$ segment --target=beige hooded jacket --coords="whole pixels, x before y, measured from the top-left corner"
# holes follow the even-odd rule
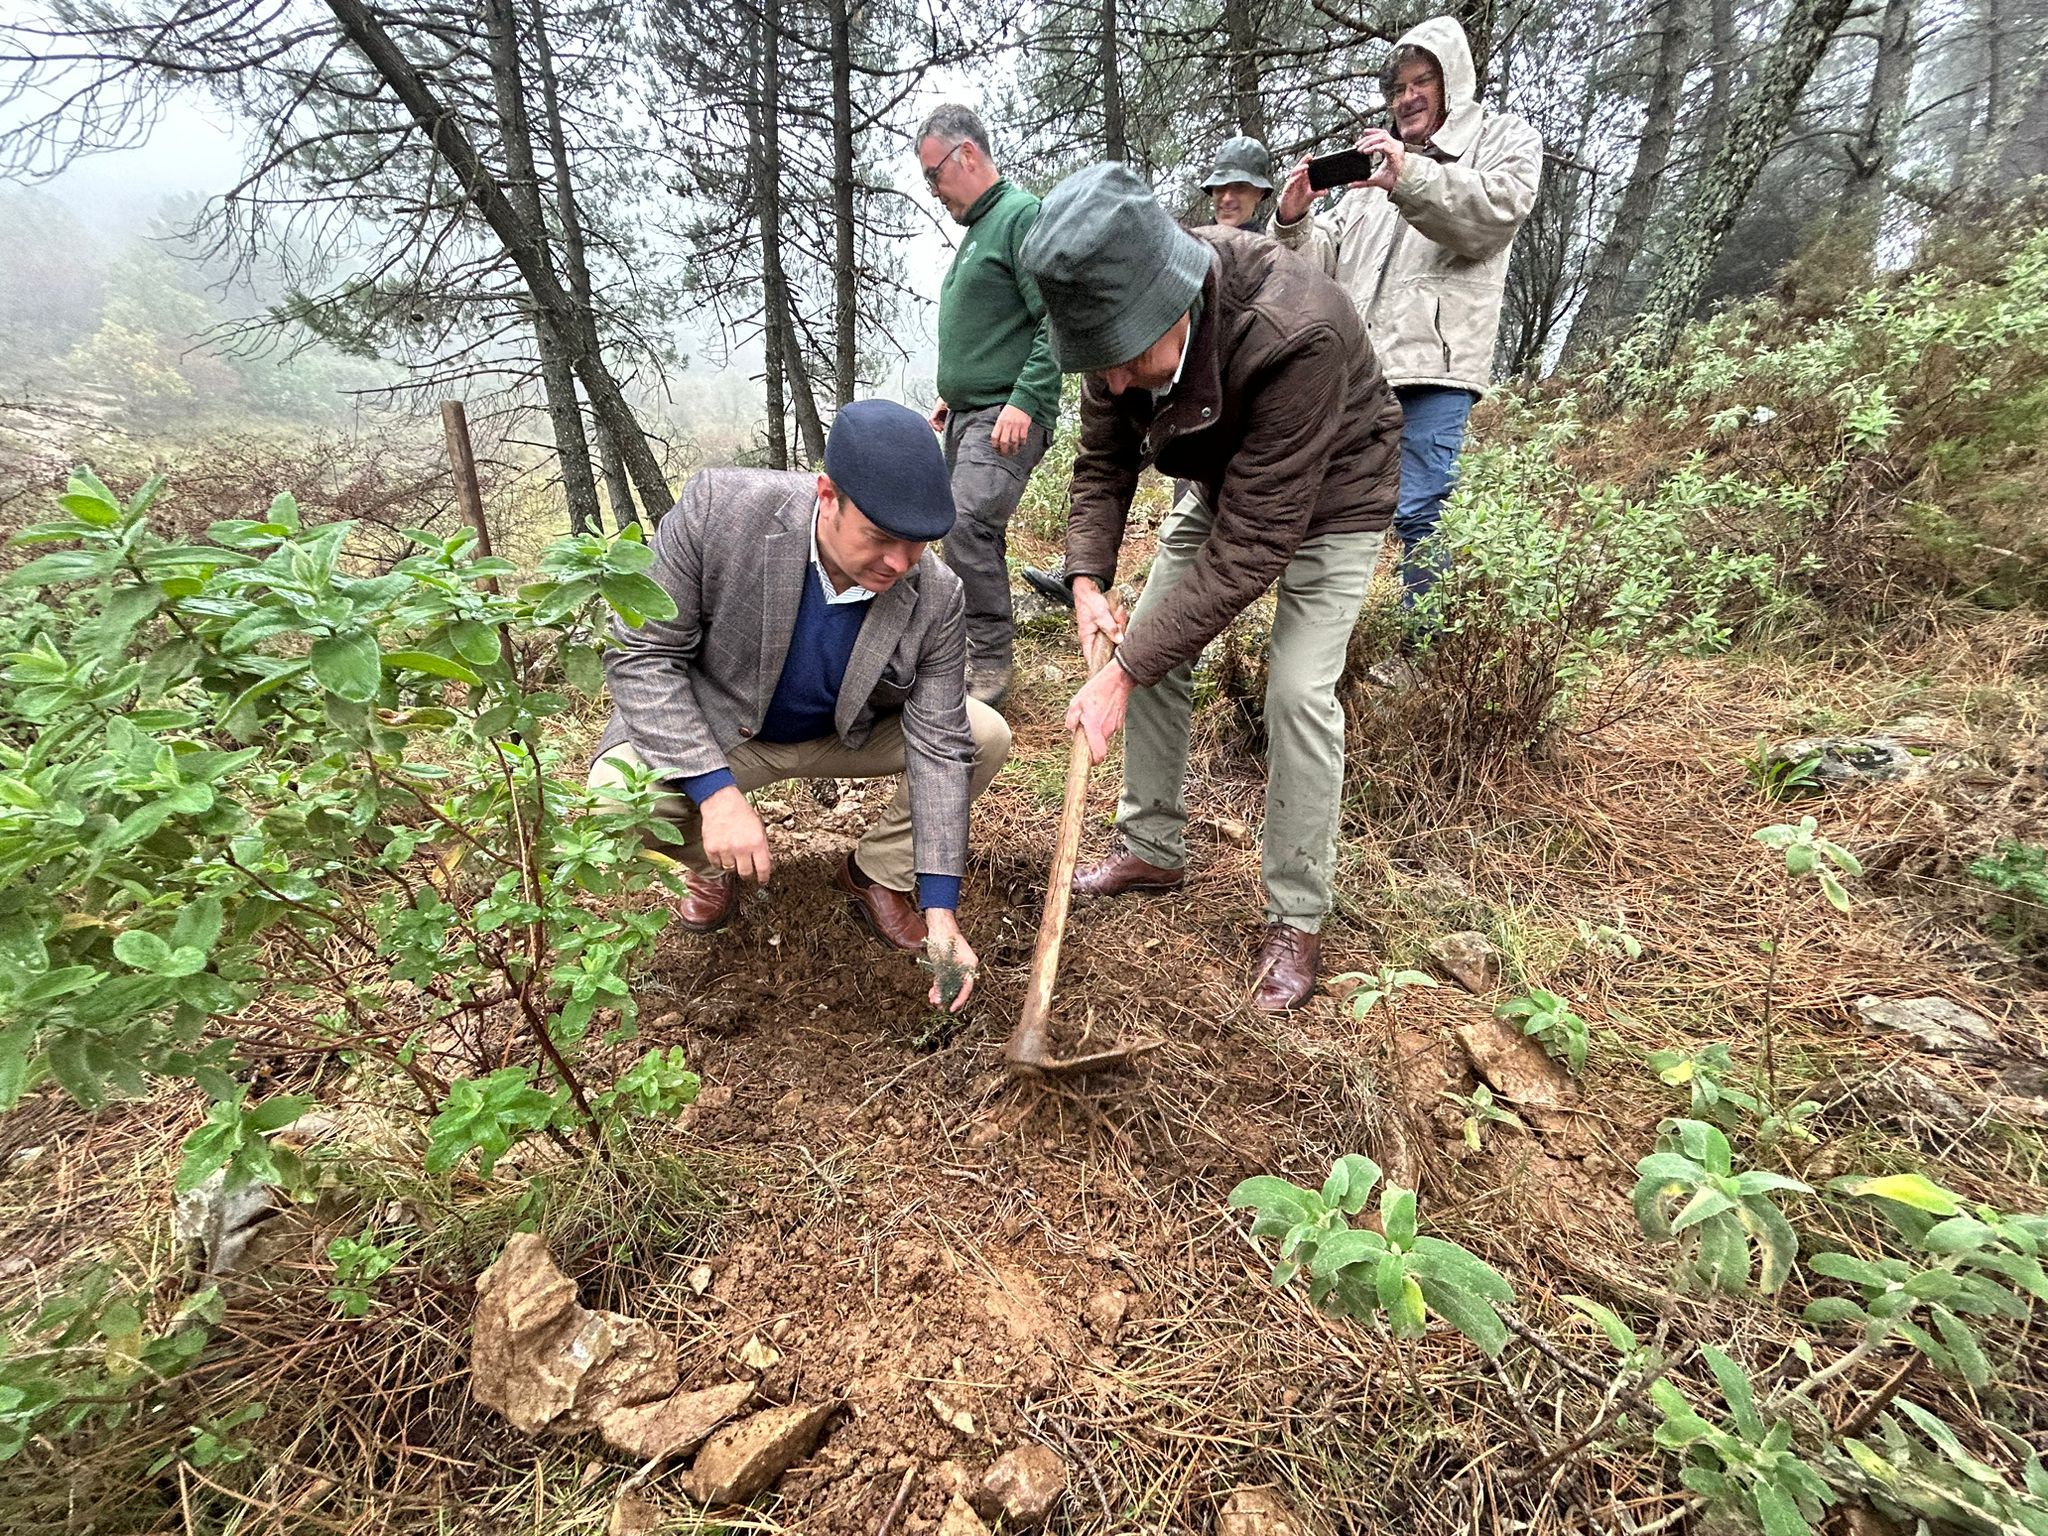
[[[1466,36],[1455,19],[1439,15],[1412,28],[1396,45],[1420,47],[1436,58],[1443,72],[1447,118],[1426,149],[1410,148],[1393,190],[1351,189],[1330,214],[1306,216],[1292,225],[1274,222],[1271,232],[1280,243],[1315,261],[1344,288],[1358,308],[1390,385],[1463,386],[1483,395],[1489,387],[1511,243],[1537,196],[1543,147],[1537,131],[1518,115],[1486,110],[1476,98],[1475,73]]]

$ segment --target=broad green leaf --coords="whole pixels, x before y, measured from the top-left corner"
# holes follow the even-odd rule
[[[117,936],[113,944],[114,955],[125,963],[137,969],[163,975],[171,963],[172,949],[161,937],[145,930],[130,929]]]
[[[1513,1304],[1515,1297],[1511,1285],[1500,1273],[1464,1248],[1444,1240],[1428,1236],[1418,1236],[1406,1261],[1412,1270],[1450,1283],[1500,1305]]]
[[[1739,1433],[1753,1444],[1761,1441],[1764,1433],[1746,1371],[1724,1352],[1711,1346],[1702,1346],[1701,1352],[1732,1415],[1733,1421]]]
[[[388,668],[421,672],[474,685],[480,682],[478,675],[469,667],[460,662],[431,652],[416,650],[383,652],[382,664]]]
[[[1311,1222],[1322,1212],[1322,1204],[1312,1192],[1277,1177],[1263,1175],[1246,1179],[1232,1189],[1227,1202],[1231,1209],[1256,1208],[1262,1213],[1284,1217],[1288,1223]]]
[[[1751,1488],[1764,1536],[1813,1536],[1813,1530],[1800,1513],[1797,1504],[1790,1495],[1769,1481],[1759,1481]]]
[[[632,572],[619,572],[602,577],[599,586],[606,603],[631,627],[637,628],[650,620],[663,621],[673,619],[678,611],[675,601],[652,577]]]
[[[1828,1186],[1830,1190],[1855,1197],[1891,1200],[1914,1209],[1945,1217],[1957,1214],[1961,1207],[1957,1196],[1918,1173],[1903,1173],[1885,1176],[1847,1176],[1833,1179]]]
[[[1388,1242],[1396,1248],[1405,1249],[1413,1245],[1416,1237],[1417,1217],[1415,1192],[1390,1185],[1382,1191],[1380,1206],[1383,1230]]]
[[[1670,1226],[1673,1233],[1682,1232],[1703,1221],[1736,1208],[1736,1201],[1713,1187],[1704,1187],[1694,1192],[1690,1199],[1671,1218]]]
[[[1639,1347],[1639,1339],[1633,1329],[1611,1309],[1591,1298],[1575,1295],[1566,1295],[1561,1299],[1595,1323],[1617,1352],[1626,1354]]]
[[[1948,1351],[1954,1367],[1971,1387],[1981,1390],[1989,1386],[1994,1377],[1992,1367],[1973,1332],[1962,1321],[1946,1308],[1937,1306],[1931,1310],[1931,1320]]]
[[[1760,1196],[1740,1201],[1734,1216],[1757,1247],[1760,1260],[1758,1287],[1763,1294],[1772,1294],[1782,1287],[1791,1274],[1799,1247],[1796,1232],[1772,1203]]]
[[[357,632],[326,636],[315,642],[308,656],[314,675],[323,687],[345,699],[360,703],[370,702],[377,697],[382,665],[381,651],[375,636],[366,632]]]
[[[1507,1327],[1491,1304],[1454,1283],[1424,1275],[1418,1271],[1410,1276],[1429,1310],[1442,1317],[1490,1357],[1497,1357],[1506,1346],[1510,1335]]]

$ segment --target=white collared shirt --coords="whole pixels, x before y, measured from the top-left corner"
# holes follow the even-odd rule
[[[1193,322],[1191,319],[1183,341],[1183,348],[1173,376],[1167,385],[1153,392],[1156,401],[1162,401],[1168,397],[1181,380],[1185,367],[1192,340]]]
[[[848,604],[870,600],[877,594],[856,582],[843,592],[838,591],[820,557],[816,529],[819,510],[814,506],[810,543],[810,559],[820,581],[825,600],[828,605]]]

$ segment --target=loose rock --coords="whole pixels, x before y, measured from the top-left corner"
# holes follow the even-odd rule
[[[1227,1498],[1218,1516],[1218,1536],[1309,1536],[1309,1528],[1297,1511],[1275,1491],[1260,1486],[1235,1489]]]
[[[937,1536],[989,1536],[987,1526],[963,1497],[956,1492],[951,1498],[937,1529]]]
[[[471,1358],[472,1394],[479,1403],[504,1415],[516,1427],[531,1434],[582,1405],[587,1411],[571,1423],[580,1428],[613,1408],[663,1397],[675,1390],[677,1376],[672,1348],[644,1323],[618,1314],[587,1310],[577,1303],[574,1283],[555,1266],[542,1239],[532,1233],[513,1234],[499,1259],[479,1276]],[[621,1358],[613,1369],[599,1372],[616,1354]]]
[[[607,1536],[651,1536],[661,1525],[660,1513],[651,1502],[636,1493],[626,1492],[619,1495],[612,1508],[607,1526]]]
[[[811,1453],[824,1426],[839,1406],[836,1402],[813,1406],[798,1404],[767,1410],[715,1433],[700,1452],[682,1484],[693,1499],[706,1504],[741,1503],[770,1487],[795,1463]]]
[[[1471,930],[1442,935],[1429,944],[1429,951],[1447,977],[1468,992],[1477,995],[1489,995],[1501,985],[1502,966],[1500,953],[1484,934]]]
[[[1474,1068],[1498,1094],[1525,1110],[1540,1112],[1561,1110],[1574,1095],[1566,1072],[1513,1022],[1490,1015],[1454,1027],[1454,1034]]]
[[[1912,778],[1920,771],[1919,763],[1902,743],[1889,736],[1858,737],[1806,737],[1785,742],[1768,749],[1763,760],[1766,767],[1778,765],[1791,766],[1815,759],[1810,782],[1822,790],[1840,790]]]
[[[1063,1460],[1047,1447],[1030,1443],[1002,1454],[984,1476],[976,1507],[986,1518],[1002,1520],[1008,1528],[1035,1528],[1044,1524],[1065,1493],[1067,1469]]]
[[[1106,1345],[1115,1345],[1129,1307],[1128,1295],[1113,1289],[1107,1289],[1094,1294],[1084,1306],[1083,1315],[1088,1328]]]
[[[1871,1027],[1903,1032],[1912,1035],[1932,1050],[1946,1052],[1999,1049],[1999,1040],[1989,1020],[1942,997],[1907,999],[1882,999],[1871,995],[1858,998],[1856,1006],[1861,1019]]]
[[[658,1401],[613,1409],[597,1425],[607,1444],[641,1461],[689,1454],[699,1448],[721,1425],[745,1408],[756,1392],[752,1382],[737,1382],[701,1390],[680,1392]]]

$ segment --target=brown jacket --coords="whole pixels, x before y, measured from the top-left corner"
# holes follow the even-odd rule
[[[1324,535],[1384,530],[1392,519],[1398,488],[1401,415],[1347,294],[1314,266],[1266,238],[1216,226],[1191,232],[1215,251],[1180,381],[1162,402],[1141,388],[1113,396],[1092,375],[1083,386],[1079,445],[1072,476],[1065,571],[1110,585],[1141,467],[1194,483],[1214,514],[1213,528],[1194,566],[1163,603],[1130,631],[1118,656],[1138,683],[1149,686],[1188,661],[1276,581],[1303,543]]]

